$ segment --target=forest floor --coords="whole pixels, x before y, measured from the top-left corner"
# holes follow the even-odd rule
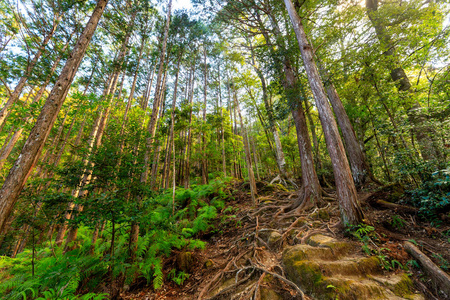
[[[198,238],[208,242],[205,250],[190,252],[181,250],[174,252],[165,260],[165,269],[169,270],[175,267],[190,274],[181,286],[168,279],[160,290],[154,291],[144,280],[136,280],[122,296],[125,299],[179,299],[303,299],[311,299],[316,298],[306,291],[304,295],[289,278],[286,262],[290,251],[296,247],[308,247],[317,253],[323,248],[311,248],[311,246],[334,245],[351,245],[351,250],[339,259],[348,263],[357,261],[358,268],[369,257],[376,257],[377,266],[373,267],[373,280],[387,282],[407,273],[413,284],[408,288],[411,295],[394,299],[445,299],[438,291],[432,280],[424,273],[405,250],[404,243],[409,241],[415,244],[430,258],[448,274],[450,270],[450,225],[447,218],[437,226],[420,219],[414,209],[404,206],[388,204],[399,199],[398,187],[390,186],[374,191],[359,192],[359,197],[368,225],[354,229],[353,234],[343,229],[340,224],[338,202],[329,196],[324,207],[301,213],[281,213],[280,207],[288,206],[297,195],[296,191],[290,191],[279,185],[271,185],[262,182],[258,183],[258,205],[252,205],[247,185],[237,181],[232,188],[234,195],[234,202],[226,204],[235,210],[235,217],[220,215],[213,229]],[[327,284],[324,292],[335,292],[331,299],[347,299],[337,284]],[[391,299],[395,297],[389,290],[388,295],[382,290],[383,297]],[[323,269],[322,265],[314,262],[313,267],[318,266]],[[328,195],[334,196],[332,190],[327,190]],[[368,276],[366,268],[361,276]],[[316,288],[316,296],[321,290]],[[369,294],[374,292],[372,285]],[[357,299],[366,299],[362,296]]]

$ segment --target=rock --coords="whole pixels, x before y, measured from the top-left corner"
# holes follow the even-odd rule
[[[210,259],[209,259],[205,261],[204,266],[205,269],[208,269],[214,266],[214,262]]]
[[[325,209],[319,209],[316,213],[312,214],[311,217],[325,221],[328,221],[330,218],[329,212]]]
[[[307,241],[308,245],[298,245],[286,248],[282,256],[282,264],[288,278],[295,283],[307,294],[315,299],[324,299],[328,300],[341,299],[421,299],[421,295],[413,295],[411,281],[407,275],[403,273],[389,276],[385,276],[381,267],[379,258],[375,256],[367,257],[361,255],[357,245],[349,242],[340,241],[328,236],[318,234],[313,236]]]
[[[268,245],[271,247],[275,246],[278,241],[282,238],[282,236],[279,232],[275,231],[271,231],[269,236],[267,240]]]
[[[325,247],[333,243],[339,242],[338,241],[331,237],[319,234],[317,234],[312,236],[311,236],[308,241],[308,244],[312,246],[319,247]]]
[[[272,289],[271,289],[263,287],[260,290],[260,292],[261,300],[281,300],[284,298],[278,294]]]

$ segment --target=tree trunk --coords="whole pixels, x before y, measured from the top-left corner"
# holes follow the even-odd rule
[[[44,105],[40,114],[19,156],[14,165],[11,169],[0,191],[0,230],[2,229],[5,222],[12,211],[20,193],[33,167],[36,163],[47,138],[68,92],[71,84],[83,57],[97,26],[99,20],[109,0],[98,0],[97,4],[90,19],[61,72],[61,73]]]
[[[159,69],[156,83],[155,96],[153,105],[152,112],[148,125],[147,129],[149,133],[149,137],[147,138],[146,145],[144,160],[144,169],[141,175],[140,182],[147,182],[148,178],[150,154],[150,150],[155,136],[156,130],[156,125],[158,120],[159,114],[160,102],[162,99],[162,81],[165,68],[165,60],[170,21],[171,18],[172,0],[168,0],[168,10],[167,14],[165,27],[164,32],[164,37],[162,43],[162,47],[160,57]]]
[[[406,92],[406,100],[403,102],[403,106],[406,111],[414,133],[420,146],[422,156],[425,160],[441,158],[441,154],[438,150],[433,139],[436,134],[435,129],[427,125],[423,124],[427,122],[426,117],[421,111],[422,107],[411,90],[411,83],[404,70],[401,66],[395,50],[395,45],[392,41],[390,36],[382,22],[384,21],[378,16],[378,8],[379,0],[366,0],[366,8],[368,16],[375,30],[377,37],[383,48],[383,55],[389,59],[387,66],[389,69],[391,78],[396,84],[399,91]]]
[[[276,157],[277,164],[280,174],[283,179],[287,179],[288,178],[285,165],[286,163],[284,154],[279,136],[277,127],[275,121],[273,109],[269,102],[267,90],[266,81],[264,76],[262,72],[257,66],[254,57],[254,53],[253,48],[250,44],[250,46],[252,57],[252,64],[261,82],[262,89],[263,95],[263,100],[265,107],[270,128],[270,132],[271,131],[274,138],[275,143]]]
[[[12,107],[19,97],[27,81],[37,62],[41,56],[44,51],[46,46],[50,41],[55,32],[57,27],[63,16],[63,14],[58,14],[53,21],[53,26],[49,33],[46,35],[34,57],[28,65],[24,75],[19,81],[15,88],[13,92],[8,99],[5,105],[0,112],[0,127],[2,127],[9,113],[9,109]]]
[[[355,132],[348,116],[345,110],[341,100],[334,86],[330,81],[324,69],[321,70],[327,91],[328,97],[333,108],[335,115],[343,136],[351,168],[353,179],[356,185],[357,186],[362,187],[368,176],[372,175],[364,154],[357,140]]]
[[[206,125],[206,116],[207,94],[208,75],[207,60],[207,56],[206,45],[204,45],[204,92],[203,113],[202,146],[202,153],[206,154],[206,139],[205,135],[206,135],[205,129]],[[207,164],[206,155],[202,155],[201,161],[202,179],[202,184],[207,184],[208,182],[208,177]]]
[[[302,185],[301,190],[297,199],[291,206],[291,209],[298,208],[299,210],[303,210],[311,208],[322,202],[322,193],[319,181],[314,167],[313,160],[312,150],[305,116],[301,101],[297,95],[298,93],[298,83],[294,73],[293,66],[290,57],[286,54],[283,59],[283,65],[285,76],[284,87],[286,95],[292,108],[291,112],[292,114],[296,129],[301,163],[302,177]],[[280,38],[281,38],[281,31],[274,18],[270,16],[274,28]],[[270,46],[270,40],[266,32],[264,35],[266,43],[273,51],[273,46]],[[286,45],[282,43],[278,45],[285,49]]]
[[[336,122],[333,116],[330,106],[327,101],[326,93],[321,81],[317,67],[314,60],[312,48],[309,44],[303,28],[302,22],[295,9],[291,0],[284,0],[285,4],[293,25],[310,85],[312,91],[314,96],[322,125],[329,153],[331,158],[338,196],[342,222],[345,226],[350,225],[355,225],[361,222],[364,218],[362,210],[358,202],[356,190],[346,156],[342,141],[340,138]]]
[[[244,147],[247,165],[249,179],[251,194],[252,202],[255,206],[257,204],[256,201],[257,191],[255,179],[252,164],[252,160],[249,143],[246,127],[245,128],[244,124],[239,104],[237,100],[236,90],[235,92],[234,90],[234,99],[235,105],[237,109],[240,121],[241,128]]]

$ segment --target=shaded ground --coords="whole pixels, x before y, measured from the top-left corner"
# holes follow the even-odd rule
[[[398,191],[390,187],[375,193],[363,193],[359,195],[367,221],[373,228],[367,227],[367,233],[359,236],[352,235],[340,228],[337,202],[327,196],[328,204],[322,208],[296,215],[280,214],[280,208],[289,204],[297,194],[279,185],[270,185],[259,183],[259,205],[252,206],[247,185],[237,182],[234,187],[235,193],[235,201],[226,204],[234,207],[235,217],[222,214],[213,230],[199,237],[208,242],[206,249],[195,253],[184,251],[174,252],[172,256],[165,261],[165,270],[175,267],[190,274],[181,287],[168,279],[161,290],[155,291],[143,280],[138,280],[122,295],[124,299],[210,299],[240,299],[301,299],[301,292],[285,273],[282,258],[283,249],[287,249],[293,245],[309,244],[312,236],[320,234],[332,238],[336,241],[343,241],[358,245],[354,255],[363,256],[369,253],[378,259],[382,276],[388,277],[403,273],[403,267],[413,280],[415,289],[424,295],[426,299],[443,299],[433,284],[414,263],[403,247],[403,241],[411,240],[439,266],[445,269],[450,266],[450,224],[444,220],[439,227],[434,227],[429,223],[420,220],[414,210],[403,207],[391,208],[378,200],[389,201],[396,200]],[[303,299],[311,299],[306,294]],[[333,191],[327,191],[331,196]]]

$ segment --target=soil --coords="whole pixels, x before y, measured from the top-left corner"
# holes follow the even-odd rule
[[[220,214],[214,230],[197,237],[208,242],[204,250],[193,253],[188,268],[189,277],[181,286],[167,279],[164,286],[156,291],[143,279],[138,279],[120,295],[125,299],[178,299],[231,299],[233,293],[240,293],[242,299],[273,299],[265,294],[275,291],[278,299],[302,299],[298,287],[286,278],[281,263],[282,249],[290,245],[303,244],[312,235],[320,233],[338,240],[349,241],[359,244],[363,255],[365,249],[382,256],[386,273],[407,272],[413,280],[416,291],[424,295],[426,299],[443,299],[432,282],[413,261],[411,257],[403,248],[403,243],[408,240],[415,244],[440,267],[448,273],[450,268],[450,226],[448,218],[436,225],[420,218],[417,214],[410,210],[386,208],[377,204],[377,199],[395,203],[398,191],[391,186],[373,191],[359,192],[359,198],[365,214],[365,222],[375,229],[364,239],[358,239],[342,228],[339,221],[339,209],[332,190],[327,190],[327,204],[323,207],[300,213],[291,212],[279,213],[290,204],[297,195],[296,191],[291,191],[280,185],[272,185],[262,182],[258,182],[258,205],[252,206],[249,187],[241,182],[234,182],[234,200],[226,205],[234,207],[234,216],[229,214]],[[179,266],[177,259],[184,251],[178,251],[165,260],[165,271]],[[312,299],[306,294],[303,299]]]

